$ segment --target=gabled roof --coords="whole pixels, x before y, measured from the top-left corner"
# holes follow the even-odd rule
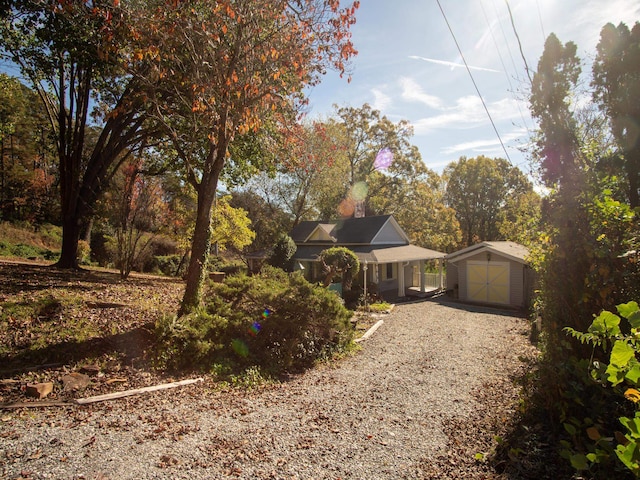
[[[529,250],[524,246],[514,242],[506,241],[486,241],[468,247],[453,253],[449,254],[444,258],[448,261],[453,262],[459,261],[474,255],[484,252],[493,252],[514,261],[521,263],[527,263],[527,258],[529,254]]]
[[[370,264],[379,264],[440,259],[445,257],[444,253],[412,245],[388,246],[381,246],[379,247],[370,245],[368,246],[359,246],[351,249],[357,256],[362,264],[365,260]],[[302,246],[298,248],[293,257],[296,261],[317,261],[318,257],[325,247],[320,245],[315,245],[311,246]]]
[[[342,246],[365,245],[409,245],[409,239],[392,215],[376,216],[344,219],[332,222],[320,221],[303,221],[292,229],[290,236],[298,246],[305,245],[331,245]]]

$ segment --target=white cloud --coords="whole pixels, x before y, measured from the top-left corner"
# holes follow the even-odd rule
[[[497,137],[493,139],[480,140],[465,142],[447,147],[442,149],[442,153],[446,154],[448,155],[471,150],[476,151],[481,150],[487,147],[496,147],[501,145]]]
[[[372,108],[375,110],[383,111],[388,108],[392,101],[391,97],[386,94],[379,89],[374,88],[370,90],[374,97],[372,104]]]
[[[501,133],[502,145],[499,138],[495,136],[491,138],[474,140],[460,143],[446,147],[441,150],[446,155],[470,151],[483,153],[490,152],[503,151],[502,144],[504,144],[507,148],[510,143],[511,142],[519,140],[528,134],[524,129],[516,129],[509,132]]]
[[[415,131],[417,135],[426,134],[436,129],[467,129],[491,123],[480,98],[473,95],[458,98],[455,106],[444,110],[442,114],[429,117],[422,118],[412,122]],[[517,104],[515,100],[509,98],[505,98],[491,103],[487,103],[487,108],[494,122],[506,121],[521,117]]]
[[[501,71],[493,69],[481,67],[476,66],[466,65],[459,63],[441,60],[412,55],[408,58],[425,61],[431,63],[447,66],[453,68],[469,68],[470,70],[474,70],[490,72],[497,73],[502,73]]]
[[[402,89],[402,98],[407,101],[411,102],[415,101],[423,104],[431,108],[439,110],[445,107],[442,100],[438,97],[425,93],[417,82],[410,78],[406,77],[402,77],[400,80],[400,84]]]

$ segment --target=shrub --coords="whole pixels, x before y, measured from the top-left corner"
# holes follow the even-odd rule
[[[360,265],[358,258],[354,252],[345,247],[332,247],[321,252],[319,256],[319,261],[321,262],[325,276],[324,285],[328,287],[335,277],[341,277],[344,290],[350,290],[352,282],[359,271]]]
[[[293,239],[289,236],[283,233],[278,239],[273,249],[273,251],[269,259],[269,264],[275,267],[280,268],[286,271],[292,271],[292,258],[296,251],[297,247]]]
[[[603,390],[609,393],[605,411],[601,416],[603,421],[595,422],[589,418],[581,421],[573,419],[563,425],[572,438],[572,442],[564,442],[565,455],[577,471],[595,470],[598,465],[603,465],[609,475],[616,466],[611,464],[612,459],[616,459],[637,478],[640,478],[640,347],[638,340],[640,334],[640,308],[636,301],[616,306],[619,315],[605,310],[593,320],[585,334],[567,326],[564,330],[582,343],[592,346],[593,352],[589,367],[592,382],[601,387],[610,387]],[[602,349],[609,362],[595,360],[596,349]],[[614,417],[618,417],[619,424],[612,427],[610,423]],[[580,438],[585,433],[588,439]],[[622,325],[621,317],[627,321]],[[617,478],[623,478],[620,471]]]
[[[154,266],[152,271],[156,271],[168,276],[173,276],[178,277],[184,274],[188,265],[188,261],[181,255],[154,256]]]
[[[77,256],[79,264],[87,264],[90,260],[91,249],[88,241],[82,240],[78,240],[78,247]]]
[[[344,349],[352,340],[351,312],[346,310],[337,296],[323,288],[309,283],[301,275],[289,275],[278,269],[266,267],[260,275],[250,277],[244,274],[228,277],[224,283],[209,285],[211,290],[205,305],[193,314],[179,319],[166,318],[158,322],[156,330],[160,340],[159,359],[164,367],[179,368],[212,369],[214,365],[229,364],[236,370],[244,370],[254,366],[276,375],[286,372],[300,371],[313,365],[317,360],[327,358]]]

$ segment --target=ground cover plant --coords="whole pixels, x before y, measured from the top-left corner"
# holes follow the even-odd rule
[[[189,315],[181,317],[165,317],[156,324],[156,331],[160,341],[158,357],[161,364],[169,368],[194,369],[232,373],[241,370],[258,368],[270,375],[299,371],[348,348],[353,335],[353,328],[350,321],[352,313],[344,307],[336,294],[317,285],[310,284],[300,275],[287,273],[276,268],[265,267],[259,275],[249,276],[242,274],[228,276],[224,283],[212,283],[203,307]]]

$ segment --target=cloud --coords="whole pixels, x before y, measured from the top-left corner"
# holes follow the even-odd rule
[[[370,90],[374,97],[372,104],[372,108],[375,110],[384,111],[392,102],[392,98],[377,88],[374,88]]]
[[[426,134],[436,129],[455,129],[457,130],[473,128],[484,125],[491,123],[490,122],[481,100],[478,96],[472,95],[460,97],[457,101],[455,106],[443,110],[441,114],[412,121],[416,135]],[[516,100],[509,98],[506,98],[486,104],[494,122],[497,123],[501,121],[512,120],[516,118],[520,118],[520,113]]]
[[[402,77],[400,80],[400,84],[402,89],[402,98],[407,101],[412,102],[419,102],[431,108],[439,110],[444,109],[444,102],[438,97],[425,93],[417,82],[410,78],[406,77]]]
[[[428,58],[419,56],[412,55],[408,58],[413,59],[420,60],[436,64],[441,65],[447,66],[453,68],[465,68],[468,66],[469,69],[474,70],[490,72],[497,73],[502,73],[501,71],[487,68],[468,65],[466,66],[463,64],[447,61]]]
[[[481,153],[503,151],[501,143],[497,136],[487,139],[481,139],[464,142],[446,147],[441,150],[446,155],[454,154],[471,151]],[[502,143],[508,148],[514,148],[509,146],[510,143],[515,141],[516,143],[526,137],[527,133],[526,129],[517,128],[509,132],[501,133]]]

